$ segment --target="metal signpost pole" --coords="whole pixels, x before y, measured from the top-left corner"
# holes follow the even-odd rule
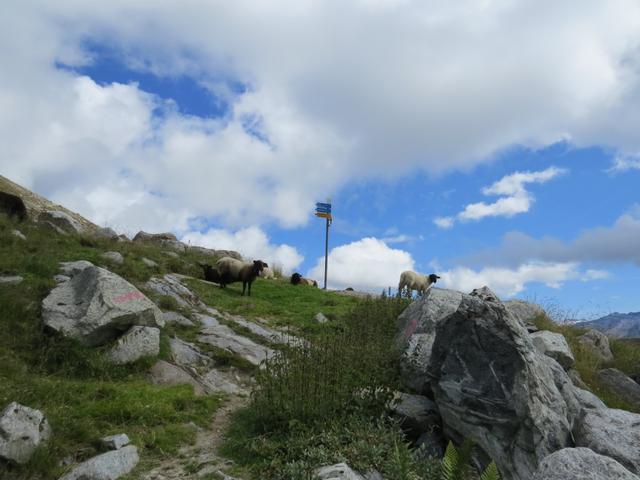
[[[315,216],[326,219],[325,246],[325,258],[324,281],[324,289],[327,289],[328,256],[329,229],[332,221],[331,206],[331,201],[329,198],[326,203],[316,203],[316,211]]]
[[[325,248],[325,257],[324,278],[324,288],[326,291],[327,287],[327,282],[328,260],[328,252],[329,230],[330,222],[329,218],[326,218],[326,227]]]

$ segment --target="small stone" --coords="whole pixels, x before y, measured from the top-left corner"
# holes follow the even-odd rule
[[[103,258],[108,261],[118,264],[122,264],[124,261],[123,255],[118,252],[112,251],[108,252],[106,252],[102,254],[102,258]]]
[[[151,268],[157,268],[158,266],[158,264],[154,261],[144,257],[141,260],[145,265]]]
[[[171,311],[167,311],[162,314],[164,320],[166,325],[174,324],[184,326],[191,327],[195,326],[194,322],[189,319],[183,315],[179,313]]]
[[[54,276],[54,281],[57,283],[62,283],[67,281],[70,280],[71,277],[70,277],[66,275],[59,274]]]
[[[12,402],[0,414],[0,458],[20,464],[27,463],[37,448],[42,444],[47,442],[51,434],[51,430],[47,420],[40,411]]]
[[[328,322],[328,318],[321,312],[320,312],[315,315],[314,320],[319,323],[323,324],[327,322]]]
[[[110,451],[92,458],[80,464],[70,472],[59,479],[61,480],[114,480],[123,476],[133,470],[139,461],[137,449],[134,445],[130,445],[117,450]]]
[[[105,437],[100,440],[101,444],[105,449],[114,450],[118,450],[123,447],[131,443],[129,438],[126,434],[122,433]]]
[[[27,239],[25,235],[21,232],[18,230],[13,230],[12,233],[15,236],[21,239],[26,241]]]
[[[20,276],[0,276],[0,284],[17,284],[21,283],[24,279]]]

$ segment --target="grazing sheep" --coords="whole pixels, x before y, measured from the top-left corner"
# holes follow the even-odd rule
[[[27,216],[27,212],[26,207],[23,201],[20,197],[8,193],[0,190],[0,212],[4,212],[10,217],[14,217],[21,222],[25,220]]]
[[[406,287],[411,294],[414,289],[420,294],[424,294],[431,286],[433,284],[435,284],[440,277],[434,274],[431,274],[427,276],[411,271],[404,271],[401,275],[398,289],[398,293],[400,296]]]
[[[244,295],[248,284],[248,294],[250,297],[251,289],[251,285],[255,279],[263,269],[268,267],[267,263],[260,260],[256,260],[251,263],[245,263],[230,257],[224,257],[217,262],[217,270],[219,275],[221,288],[225,288],[227,284],[239,281],[243,281],[243,290],[242,295]]]
[[[292,274],[291,279],[291,284],[296,285],[308,285],[317,287],[318,285],[316,281],[311,279],[309,279],[302,277],[302,275],[296,272],[296,273]]]
[[[255,279],[261,272],[263,269],[268,267],[268,265],[260,260],[256,260],[251,264],[245,264],[241,270],[240,269],[239,278],[243,283],[243,288],[242,295],[244,295],[248,284],[248,296],[252,295],[251,294],[251,285]]]

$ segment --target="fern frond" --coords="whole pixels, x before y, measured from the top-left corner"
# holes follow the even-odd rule
[[[442,480],[458,480],[455,478],[458,469],[459,457],[458,453],[455,447],[451,441],[450,441],[447,446],[444,456],[442,460]]]
[[[500,480],[500,475],[496,464],[493,460],[487,467],[480,477],[480,480]]]

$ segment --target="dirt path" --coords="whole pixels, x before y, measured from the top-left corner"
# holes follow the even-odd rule
[[[209,428],[198,430],[195,444],[181,448],[177,456],[167,459],[156,465],[151,465],[151,468],[140,477],[143,480],[176,480],[212,478],[217,478],[225,480],[240,480],[225,474],[225,470],[231,465],[230,461],[218,454],[218,450],[224,439],[224,433],[229,425],[233,412],[247,404],[249,398],[236,396],[230,396],[225,403],[217,411]]]

